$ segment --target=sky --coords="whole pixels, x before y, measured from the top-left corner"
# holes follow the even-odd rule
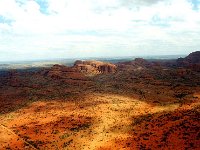
[[[199,50],[200,46],[200,0],[0,0],[0,61],[21,60],[43,59],[66,58],[99,57],[133,56],[160,55],[170,55],[189,54],[190,52]]]

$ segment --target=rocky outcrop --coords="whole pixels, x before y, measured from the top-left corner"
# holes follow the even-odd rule
[[[83,61],[79,60],[74,63],[74,68],[75,68],[81,72],[87,74],[91,75],[102,74],[115,73],[117,68],[116,65],[109,63],[98,61]]]
[[[45,69],[40,72],[41,75],[53,78],[54,79],[66,79],[81,80],[85,80],[88,78],[84,75],[92,75],[103,74],[112,73],[116,72],[117,67],[113,64],[99,61],[85,61],[77,60],[72,67],[69,67],[62,65],[57,64],[51,67],[52,68]]]
[[[177,64],[180,66],[187,66],[193,64],[200,64],[200,51],[195,51],[197,52],[194,52],[190,54],[186,57],[185,58],[181,58],[177,59]]]
[[[185,61],[189,62],[187,63],[196,64],[200,64],[200,51],[195,51],[197,52],[194,52],[188,55],[185,59]]]
[[[142,58],[135,58],[135,61],[134,59],[133,64],[138,65],[143,65],[144,66],[149,65],[149,62],[146,60]]]
[[[190,54],[186,57],[185,58],[181,58],[177,59],[177,63],[176,61],[178,67],[185,67],[195,71],[200,71],[200,51],[195,51],[197,52],[194,52]]]
[[[81,80],[85,80],[85,76],[81,73],[75,68],[73,67],[68,67],[63,65],[59,65],[57,64],[55,65],[49,69],[46,69],[40,72],[41,76],[42,75],[56,79],[66,79]]]
[[[117,63],[120,65],[122,64],[126,65],[139,66],[145,66],[149,64],[150,63],[146,60],[142,58],[136,58],[132,61],[122,62]]]
[[[155,65],[151,62],[150,62],[142,58],[136,58],[132,61],[122,62],[120,62],[117,64],[118,68],[118,70],[122,70],[120,71],[126,70],[130,70],[128,71],[133,70],[144,70],[142,69],[148,68],[153,66]],[[158,65],[156,64],[155,64],[156,67]]]

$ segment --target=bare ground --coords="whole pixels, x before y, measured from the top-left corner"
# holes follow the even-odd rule
[[[199,97],[195,102],[188,104],[184,104],[182,105],[178,103],[166,105],[154,105],[131,97],[127,97],[115,94],[100,94],[94,93],[86,96],[84,100],[74,101],[65,101],[61,100],[47,101],[43,101],[43,100],[31,103],[27,106],[16,111],[1,115],[0,118],[1,122],[0,129],[0,149],[58,149],[85,149],[85,150],[89,149],[93,150],[98,149],[147,149],[153,147],[155,149],[159,149],[158,144],[153,141],[149,141],[146,144],[147,147],[141,147],[147,139],[140,138],[139,143],[136,139],[147,131],[153,128],[152,132],[156,134],[157,132],[152,124],[149,128],[145,127],[144,122],[149,124],[155,117],[159,122],[163,122],[168,127],[172,127],[172,122],[166,120],[164,114],[172,114],[176,112],[189,111],[194,110],[199,112],[199,106],[200,102]],[[199,130],[195,133],[187,133],[192,135],[194,139],[193,142],[194,144],[192,149],[199,149],[198,144],[200,145],[200,141],[198,138]],[[183,149],[182,145],[189,145],[183,141],[179,141],[178,145],[172,140],[172,148],[179,149]],[[196,125],[197,129],[199,129],[199,120],[193,120],[191,124]],[[184,117],[179,117],[176,121],[184,120]],[[142,116],[147,116],[140,119],[137,118]],[[163,145],[163,149],[167,149],[167,147]],[[159,136],[164,133],[159,132]],[[162,119],[158,117],[162,115]],[[156,138],[154,135],[154,141]],[[173,148],[173,142],[175,143]]]

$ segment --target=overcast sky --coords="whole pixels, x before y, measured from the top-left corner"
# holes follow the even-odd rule
[[[200,46],[200,0],[0,0],[0,61],[13,60],[47,59],[58,58],[91,57],[125,56],[146,55],[187,54],[193,51],[199,50]]]

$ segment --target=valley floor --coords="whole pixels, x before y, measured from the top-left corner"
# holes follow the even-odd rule
[[[71,100],[67,101],[61,100],[55,100],[49,101],[41,100],[31,103],[25,107],[22,108],[15,111],[0,115],[0,149],[39,149],[44,150],[55,149],[62,150],[60,149],[94,150],[98,149],[113,150],[124,149],[128,150],[135,149],[200,149],[199,116],[200,118],[200,99],[198,98],[195,102],[182,104],[177,103],[171,104],[156,104],[148,103],[145,101],[138,100],[130,96],[125,96],[114,94],[109,94],[91,93],[78,100]]]

